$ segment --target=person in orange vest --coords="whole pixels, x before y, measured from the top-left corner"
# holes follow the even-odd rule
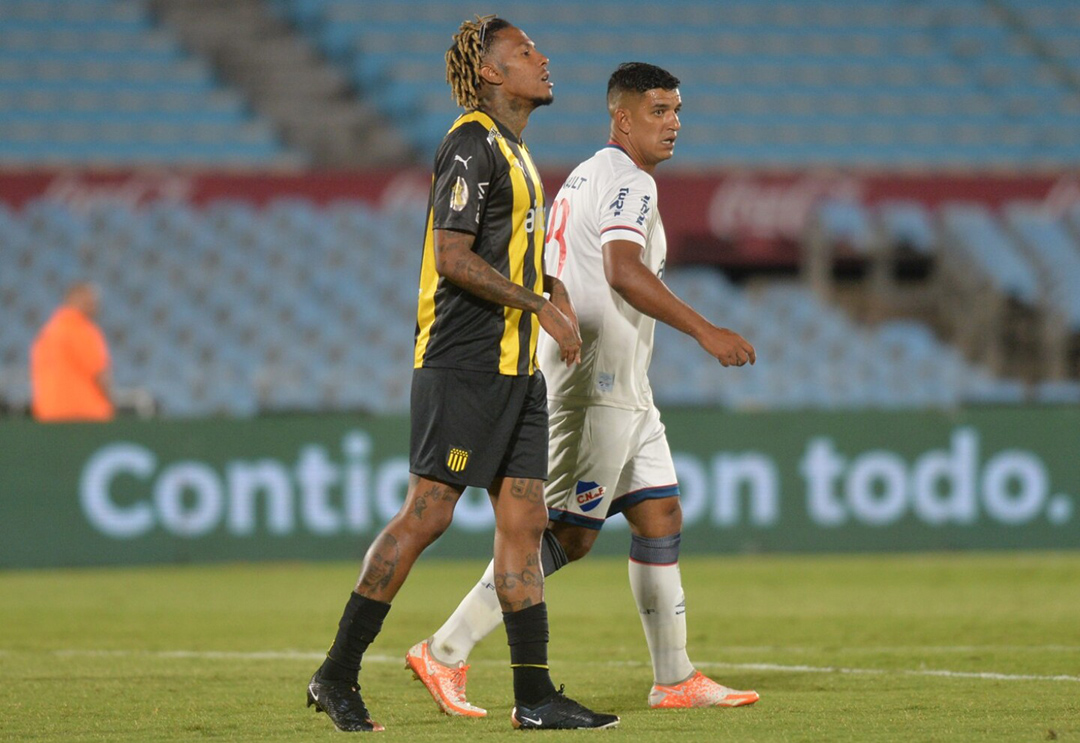
[[[113,418],[114,410],[111,398],[110,356],[104,334],[95,322],[99,304],[99,292],[93,284],[79,281],[69,288],[62,303],[39,333],[32,344],[30,356],[30,374],[32,393],[32,413],[35,419],[45,422],[68,421],[107,421]]]

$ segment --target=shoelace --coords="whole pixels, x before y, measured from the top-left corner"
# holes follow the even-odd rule
[[[561,697],[564,702],[572,705],[573,713],[577,714],[588,711],[583,705],[575,700],[568,698],[564,692],[566,686],[562,683],[556,693],[556,697]]]
[[[467,665],[451,669],[451,682],[455,692],[463,696],[465,691],[466,681],[466,673],[469,667]]]
[[[366,720],[370,719],[370,714],[360,694],[361,689],[358,684],[351,684],[350,687],[351,691],[355,693],[359,704],[359,710],[354,706],[349,712],[360,715],[360,719]]]
[[[566,686],[562,683],[556,693],[557,697],[561,697],[564,703],[570,706],[565,710],[566,714],[583,718],[593,714],[589,709],[579,702],[566,696],[564,692]]]

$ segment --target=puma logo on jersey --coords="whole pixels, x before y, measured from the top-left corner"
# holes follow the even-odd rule
[[[463,159],[460,155],[455,155],[454,160],[462,163],[465,169],[468,170],[468,165],[473,156],[468,157]]]

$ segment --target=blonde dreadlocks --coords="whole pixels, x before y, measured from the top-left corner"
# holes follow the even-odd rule
[[[496,32],[510,25],[510,23],[493,15],[476,16],[476,21],[463,21],[453,39],[453,44],[446,53],[446,78],[451,87],[453,96],[458,105],[467,110],[474,110],[479,107],[480,99],[481,78],[479,72],[484,54],[489,50]]]

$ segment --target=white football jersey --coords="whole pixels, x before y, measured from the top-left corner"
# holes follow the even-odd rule
[[[651,407],[652,395],[647,376],[652,354],[655,320],[630,306],[608,284],[603,267],[602,244],[612,240],[627,240],[643,247],[646,267],[662,278],[667,249],[665,233],[657,209],[657,192],[653,176],[637,167],[621,146],[608,145],[576,168],[566,180],[550,207],[545,249],[545,272],[564,281],[577,313],[583,342],[581,363],[569,369],[559,358],[558,344],[544,332],[540,334],[537,351],[539,365],[545,375],[549,398],[566,403],[602,404],[632,409]]]

